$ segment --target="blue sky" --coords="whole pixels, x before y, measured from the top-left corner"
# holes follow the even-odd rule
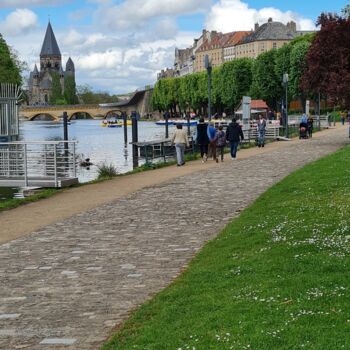
[[[175,47],[188,47],[199,34],[203,28],[222,31],[247,30],[253,28],[255,22],[264,23],[269,17],[282,22],[295,21],[300,29],[314,29],[314,24],[320,12],[339,12],[349,2],[341,0],[296,1],[232,0],[49,0],[0,0],[0,32],[8,43],[17,51],[21,58],[27,62],[31,70],[39,60],[39,55],[49,16],[63,56],[64,64],[70,55],[76,64],[78,85],[88,84],[97,91],[107,91],[113,93],[127,92],[155,81],[157,71],[173,64]]]

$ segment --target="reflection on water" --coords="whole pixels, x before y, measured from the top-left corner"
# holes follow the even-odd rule
[[[78,176],[80,182],[86,182],[97,178],[97,165],[104,163],[113,164],[119,173],[123,173],[132,170],[132,149],[129,143],[125,148],[124,141],[124,133],[123,128],[112,128],[100,127],[100,120],[77,120],[72,122],[68,127],[69,139],[78,141],[76,152],[77,156],[81,159],[89,158],[93,165],[88,168],[78,167]],[[43,121],[24,121],[20,123],[20,139],[24,141],[58,141],[63,139],[63,123]],[[139,141],[161,138],[165,136],[165,131],[164,127],[157,126],[152,122],[139,122]],[[131,142],[131,128],[129,125],[128,130],[128,142]]]

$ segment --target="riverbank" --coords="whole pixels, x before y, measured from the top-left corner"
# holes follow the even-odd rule
[[[8,211],[0,212],[0,219],[2,230],[0,237],[0,244],[23,236],[42,227],[68,218],[74,215],[85,211],[100,205],[105,204],[123,197],[144,188],[152,186],[156,186],[179,177],[210,169],[214,167],[219,167],[224,166],[226,162],[232,162],[229,156],[226,154],[226,160],[223,164],[210,161],[204,164],[199,160],[187,163],[186,166],[178,167],[174,165],[155,170],[117,177],[111,180],[86,185],[64,190],[49,198],[24,205]],[[239,152],[238,159],[246,159],[254,156],[258,154],[263,154],[286,147],[304,142],[312,142],[312,140],[305,140],[293,139],[292,141],[284,142],[276,142],[267,144],[264,148],[254,148],[244,149]],[[329,129],[315,134],[314,139],[322,138],[325,135],[337,132],[338,129]]]

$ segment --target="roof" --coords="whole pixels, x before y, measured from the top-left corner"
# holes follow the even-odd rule
[[[252,32],[250,31],[238,31],[236,32],[228,33],[228,37],[224,45],[224,47],[229,47],[237,45],[243,38],[247,36],[252,34]]]
[[[33,75],[38,75],[39,74],[36,63],[33,71]]]
[[[75,69],[74,63],[73,62],[70,56],[66,64],[66,71],[74,71]]]
[[[269,108],[265,101],[263,100],[251,100],[251,109],[269,109]]]
[[[51,24],[49,21],[47,28],[44,40],[41,51],[40,56],[61,56],[61,55],[55,36],[51,26]]]
[[[245,37],[238,44],[243,44],[256,41],[275,40],[291,40],[295,38],[296,32],[286,25],[280,22],[269,21],[269,22],[263,24],[255,31],[252,34]]]

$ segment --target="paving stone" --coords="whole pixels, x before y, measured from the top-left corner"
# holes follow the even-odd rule
[[[188,264],[195,254],[208,240],[212,239],[235,217],[269,187],[290,173],[306,164],[338,149],[350,141],[342,130],[318,138],[299,143],[290,143],[282,148],[231,162],[227,155],[225,161],[216,168],[208,169],[203,164],[203,171],[178,178],[160,185],[143,189],[113,202],[76,215],[26,236],[0,246],[0,349],[10,350],[22,346],[31,350],[55,349],[76,350],[96,350],[109,335],[113,327],[127,318],[130,311],[171,283]],[[52,269],[44,271],[46,262]],[[72,259],[75,255],[80,259]]]

